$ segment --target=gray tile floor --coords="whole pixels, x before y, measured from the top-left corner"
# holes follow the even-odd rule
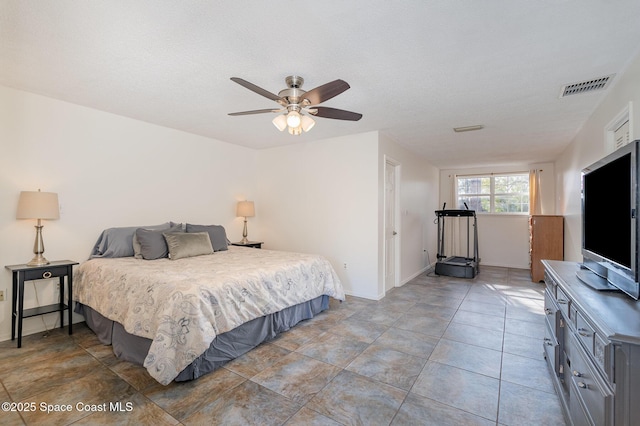
[[[544,332],[543,285],[530,282],[528,271],[485,266],[474,280],[421,275],[377,302],[351,297],[344,303],[332,303],[331,309],[262,345],[219,370],[193,382],[159,385],[139,366],[116,359],[110,348],[99,344],[94,334],[83,324],[78,324],[72,337],[57,329],[44,338],[42,333],[26,337],[20,350],[10,341],[0,342],[0,402],[19,402],[23,412],[0,412],[0,424],[129,424],[350,425],[564,425],[561,409],[542,355],[542,340]]]

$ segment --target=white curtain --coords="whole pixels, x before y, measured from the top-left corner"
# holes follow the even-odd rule
[[[529,173],[529,199],[530,215],[537,215],[542,214],[541,198],[540,177],[542,170],[532,169]]]

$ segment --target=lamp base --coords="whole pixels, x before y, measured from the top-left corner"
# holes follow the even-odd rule
[[[247,238],[248,234],[247,229],[247,221],[246,216],[244,220],[243,236],[242,240],[240,241],[242,244],[246,244],[250,241]]]
[[[37,225],[35,226],[36,230],[36,236],[33,249],[34,257],[27,265],[30,266],[41,266],[46,265],[50,263],[43,255],[45,250],[43,241],[42,236],[42,230],[41,219],[38,219]]]
[[[46,265],[50,263],[42,254],[36,254],[33,259],[29,262],[28,261],[27,266],[41,266]]]

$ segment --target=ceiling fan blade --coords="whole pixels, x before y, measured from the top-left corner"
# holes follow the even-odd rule
[[[316,110],[315,116],[325,118],[344,120],[353,121],[357,121],[362,118],[362,114],[344,110],[334,108],[326,107],[314,107],[313,110]]]
[[[259,110],[255,110],[239,112],[230,113],[227,115],[233,116],[252,115],[252,114],[273,113],[281,111],[280,109],[261,109]]]
[[[269,99],[276,101],[280,101],[281,97],[274,94],[258,86],[243,79],[236,77],[232,77],[231,80],[252,91]]]
[[[301,96],[302,100],[307,99],[310,105],[316,105],[326,101],[340,94],[350,88],[349,84],[342,80],[338,79],[315,88],[305,93]]]

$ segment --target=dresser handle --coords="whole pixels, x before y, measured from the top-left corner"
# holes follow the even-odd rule
[[[577,385],[579,388],[586,389],[588,388],[588,385],[582,382],[577,382]]]
[[[588,330],[583,328],[579,328],[577,333],[584,337],[590,337],[591,335],[591,334]]]
[[[560,304],[566,304],[568,303],[567,300],[563,299],[557,299],[557,302]]]
[[[547,308],[545,308],[545,313],[548,315],[552,315],[553,313],[553,311],[551,309]]]
[[[544,340],[546,345],[551,346],[553,346],[553,343],[550,338],[546,338],[545,336]]]
[[[43,278],[48,279],[46,278],[51,278],[52,274],[50,271],[45,271],[43,274]]]
[[[576,377],[582,377],[582,373],[579,372],[575,370],[573,370],[572,373],[573,376]]]

